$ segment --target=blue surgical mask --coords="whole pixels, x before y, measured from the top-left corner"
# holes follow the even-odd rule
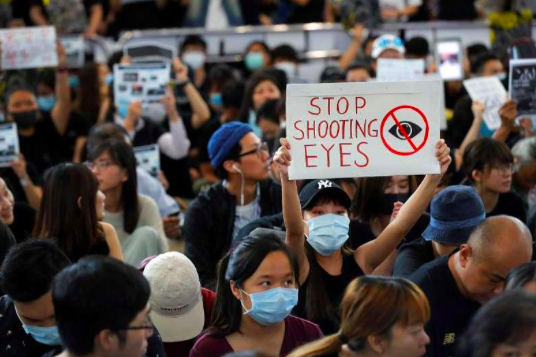
[[[294,63],[288,62],[281,62],[276,64],[275,63],[274,67],[283,71],[286,73],[288,79],[294,78],[296,75],[296,66]]]
[[[119,105],[117,108],[117,113],[121,118],[125,119],[127,117],[128,111],[128,105]]]
[[[504,72],[499,72],[501,73],[497,73],[496,76],[500,81],[502,81],[506,79],[507,78],[507,74]]]
[[[246,310],[245,314],[247,314],[257,322],[262,325],[272,325],[282,322],[287,317],[298,302],[298,289],[292,288],[276,288],[265,291],[249,294],[242,290],[244,294],[249,296],[251,301],[252,306],[250,310],[246,309],[242,302],[242,307]]]
[[[108,86],[110,86],[114,79],[114,77],[113,73],[109,73],[105,78],[105,84]]]
[[[214,106],[219,108],[222,107],[222,94],[220,93],[213,93],[211,94],[210,95],[210,104],[212,104]]]
[[[78,88],[80,85],[80,80],[78,76],[72,75],[70,76],[69,77],[69,84],[70,88]]]
[[[59,333],[57,326],[43,327],[33,326],[22,324],[22,326],[26,333],[30,335],[34,340],[42,344],[51,346],[60,345],[61,341]]]
[[[311,219],[306,222],[309,228],[309,236],[307,237],[307,241],[321,256],[330,256],[344,245],[348,238],[349,227],[350,221],[348,217],[334,214],[325,214]]]
[[[48,96],[38,96],[37,99],[38,104],[40,109],[46,112],[50,112],[53,108],[55,104],[55,98],[52,94]]]
[[[264,59],[262,54],[259,52],[251,52],[246,55],[244,62],[247,69],[252,72],[258,70],[263,67],[264,63]]]

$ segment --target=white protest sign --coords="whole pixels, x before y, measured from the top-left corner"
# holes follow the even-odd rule
[[[133,101],[142,101],[144,114],[152,117],[151,113],[158,112],[165,113],[163,105],[160,101],[166,94],[166,90],[170,80],[170,64],[132,64],[130,65],[114,65],[114,91],[115,101],[114,103],[116,107],[127,106]]]
[[[289,170],[289,178],[294,179],[310,179],[424,174],[440,172],[440,167],[435,157],[435,146],[440,137],[440,101],[441,90],[439,81],[414,81],[410,82],[379,82],[291,85],[287,87],[286,115],[287,119],[287,138],[291,146],[292,161]]]
[[[60,40],[65,50],[67,58],[67,64],[69,68],[80,68],[84,66],[85,58],[85,51],[84,40],[82,36],[61,36]]]
[[[160,154],[158,145],[154,144],[155,145],[151,145],[136,147],[133,148],[134,153],[139,166],[145,170],[154,177],[157,177],[160,170]]]
[[[391,59],[379,58],[377,61],[377,81],[408,81],[415,80],[423,76],[425,69],[425,62],[421,59]]]
[[[491,130],[495,130],[499,128],[501,123],[499,112],[500,107],[507,101],[507,93],[504,87],[497,77],[492,76],[490,77],[482,77],[469,79],[464,81],[463,84],[472,100],[481,102],[485,106],[484,119],[487,127]]]
[[[20,152],[19,147],[19,143],[18,136],[17,127],[15,123],[10,123],[6,124],[0,125],[0,167],[10,167],[10,162],[19,160],[18,153]]]
[[[56,47],[56,32],[54,27],[49,26],[45,27],[30,27],[4,30],[0,30],[1,56],[1,66],[3,70],[46,67],[52,67],[57,66],[58,62]]]
[[[445,112],[446,105],[445,102],[445,98],[444,81],[440,74],[436,73],[428,73],[430,74],[425,74],[420,78],[417,80],[430,81],[436,81],[440,83],[441,94],[440,97],[441,101],[440,102],[440,129],[442,130],[446,130],[447,128],[447,124]]]

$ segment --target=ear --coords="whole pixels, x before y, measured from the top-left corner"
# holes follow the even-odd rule
[[[240,288],[237,288],[239,287],[235,285],[234,281],[230,281],[230,285],[231,291],[235,297],[239,300],[241,300],[241,295]]]
[[[462,268],[466,268],[466,267],[471,259],[472,259],[472,255],[473,255],[471,246],[467,244],[462,244],[460,247],[459,261]]]
[[[386,348],[386,341],[385,337],[381,336],[367,336],[367,341],[371,349],[378,354],[382,354],[385,352]]]
[[[224,169],[229,173],[238,173],[234,166],[237,165],[237,162],[233,160],[225,160],[223,164]]]
[[[82,209],[82,199],[80,196],[77,200],[77,205],[79,209]]]
[[[121,182],[126,182],[128,179],[128,174],[126,169],[121,169],[121,171],[120,178]]]
[[[476,169],[471,172],[471,176],[474,181],[480,183],[482,179],[482,172]]]
[[[119,346],[119,340],[117,335],[111,331],[107,329],[101,331],[94,337],[94,351],[101,351],[105,352],[110,353],[117,350]]]

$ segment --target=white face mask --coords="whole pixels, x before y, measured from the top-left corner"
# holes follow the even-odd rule
[[[281,62],[276,64],[275,63],[274,67],[281,70],[285,72],[288,78],[286,79],[294,78],[296,75],[296,65],[290,62]]]
[[[187,51],[182,57],[183,62],[185,63],[193,69],[196,70],[200,68],[204,65],[206,57],[204,53],[200,51]]]

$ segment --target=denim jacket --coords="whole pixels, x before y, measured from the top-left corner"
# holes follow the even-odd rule
[[[205,24],[209,7],[209,2],[214,0],[198,0],[190,2],[185,21],[185,27],[205,27]],[[223,8],[228,18],[229,26],[240,26],[244,24],[240,6],[238,0],[221,0]]]

